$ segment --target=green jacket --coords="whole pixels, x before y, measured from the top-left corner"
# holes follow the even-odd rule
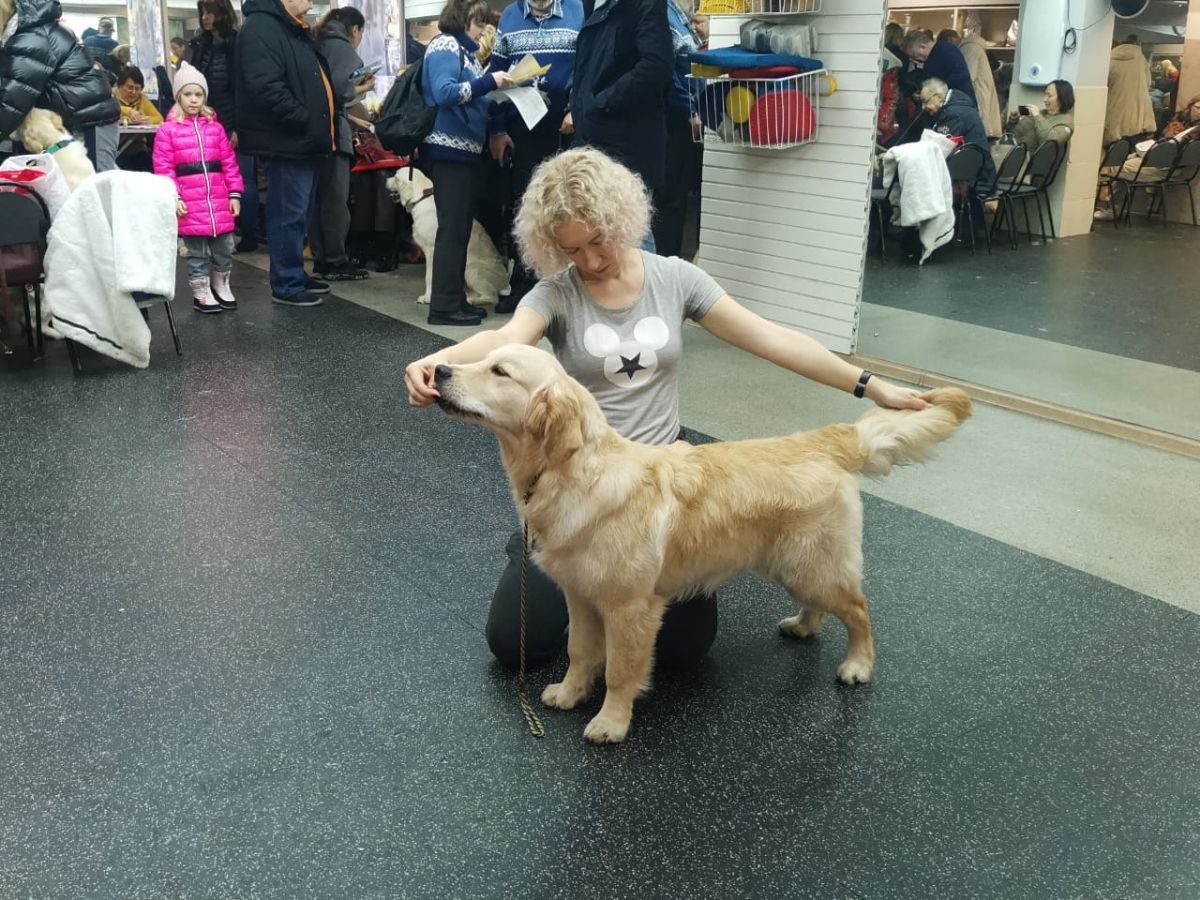
[[[1069,113],[1055,115],[1021,116],[1014,127],[1013,131],[1016,141],[1034,149],[1051,137],[1061,143],[1068,141],[1073,131],[1073,115]],[[1067,126],[1057,128],[1054,126]]]

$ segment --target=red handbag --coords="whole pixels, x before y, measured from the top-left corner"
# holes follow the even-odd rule
[[[352,172],[362,172],[380,170],[395,169],[408,166],[408,161],[383,147],[377,136],[371,131],[364,129],[355,129],[354,133],[355,163],[352,168]]]

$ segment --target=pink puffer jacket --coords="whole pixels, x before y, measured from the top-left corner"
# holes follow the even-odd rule
[[[234,152],[223,128],[213,116],[180,117],[175,109],[155,134],[153,160],[155,173],[171,178],[175,182],[177,193],[187,206],[187,214],[179,219],[178,234],[191,236],[215,236],[233,232],[235,226],[229,199],[242,197],[243,184]]]

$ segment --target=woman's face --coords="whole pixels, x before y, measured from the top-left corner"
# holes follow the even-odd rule
[[[486,23],[481,21],[473,21],[468,24],[467,31],[467,35],[473,40],[478,42],[486,30]]]
[[[120,99],[127,105],[135,105],[138,101],[144,88],[135,81],[129,78],[125,81],[120,83],[117,88]]]
[[[360,45],[363,38],[364,29],[359,26],[351,26],[348,33],[349,39],[352,46],[357,49]]]
[[[1197,101],[1191,104],[1187,111],[1187,114],[1189,121],[1195,121],[1200,120],[1200,98]]]
[[[205,8],[200,17],[201,28],[206,32],[212,32],[214,27],[216,15],[209,9]]]
[[[1060,110],[1059,100],[1056,86],[1052,84],[1046,87],[1044,94],[1044,106],[1045,110],[1048,115],[1055,115],[1059,114]]]
[[[601,281],[618,277],[620,273],[619,260],[619,248],[605,238],[598,229],[580,221],[570,221],[558,226],[553,233],[562,252],[575,264],[584,280]]]

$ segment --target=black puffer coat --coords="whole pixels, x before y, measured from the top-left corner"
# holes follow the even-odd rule
[[[16,30],[0,49],[0,135],[11,134],[34,106],[49,109],[59,114],[68,128],[74,130],[118,121],[120,111],[105,75],[95,68],[73,34],[57,23],[63,12],[58,0],[17,0],[14,13],[18,22]]]
[[[186,55],[188,62],[204,75],[208,85],[208,103],[216,113],[219,121],[228,135],[236,130],[235,78],[234,73],[237,30],[236,29],[225,39],[208,32],[201,31],[189,42]]]
[[[244,22],[236,43],[235,64],[236,88],[236,117],[240,151],[247,154],[290,159],[310,159],[329,155],[334,149],[334,107],[331,81],[317,53],[309,27],[289,14],[279,0],[246,0],[242,7]]]

